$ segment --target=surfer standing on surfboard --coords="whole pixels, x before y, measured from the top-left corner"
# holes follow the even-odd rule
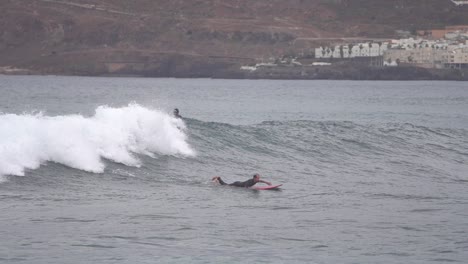
[[[222,185],[226,185],[239,187],[243,187],[247,188],[251,187],[257,183],[260,182],[264,183],[268,185],[271,185],[271,183],[263,180],[260,180],[260,175],[257,173],[253,175],[253,178],[243,182],[237,181],[230,184],[228,184],[221,179],[221,177],[217,176],[213,177],[212,180],[217,182]]]

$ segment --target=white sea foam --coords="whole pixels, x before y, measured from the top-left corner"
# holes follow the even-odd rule
[[[155,153],[163,155],[194,156],[195,152],[187,142],[187,137],[184,132],[186,128],[184,122],[160,110],[149,109],[136,104],[131,104],[125,107],[117,108],[102,106],[98,107],[93,117],[86,117],[79,115],[53,116],[55,117],[45,116],[41,113],[35,114],[0,114],[0,182],[3,175],[24,175],[25,169],[35,169],[46,162],[50,161],[63,164],[70,167],[96,173],[103,172],[105,165],[102,159],[107,159],[130,166],[140,166],[141,162],[135,154],[154,156]]]

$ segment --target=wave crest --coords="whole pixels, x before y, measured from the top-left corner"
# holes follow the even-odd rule
[[[12,114],[0,114],[0,175],[24,175],[25,169],[35,169],[45,162],[49,161],[63,164],[70,167],[96,173],[104,172],[105,165],[102,160],[103,158],[130,166],[141,166],[140,161],[135,154],[152,156],[156,153],[163,155],[171,155],[194,156],[195,152],[188,143],[185,132],[186,128],[183,121],[159,110],[149,109],[136,104],[131,104],[125,107],[115,108],[104,106],[97,107],[93,117],[86,117],[79,115],[53,116],[55,117],[45,116],[41,113],[20,115]]]

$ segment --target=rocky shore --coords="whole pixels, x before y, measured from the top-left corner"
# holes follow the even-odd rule
[[[146,77],[204,78],[245,79],[278,79],[317,80],[324,79],[347,80],[445,80],[468,81],[468,69],[430,69],[406,66],[404,67],[372,67],[364,65],[354,65],[350,64],[319,66],[296,66],[286,65],[263,67],[259,67],[253,71],[243,70],[236,65],[214,60],[200,60],[195,64],[191,64],[186,61],[182,60],[178,62],[165,61],[160,64],[146,64],[133,63],[132,65],[120,64],[113,65],[115,71],[109,71],[105,65],[97,66],[75,65],[69,68],[60,68],[48,67],[46,72],[41,66],[30,69],[6,67],[0,67],[0,74],[9,75],[59,75],[82,76],[98,76],[119,77],[123,76]]]

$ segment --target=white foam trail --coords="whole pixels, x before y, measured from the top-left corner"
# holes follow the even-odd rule
[[[94,116],[90,117],[84,117],[80,115],[72,115],[51,117],[45,116],[41,113],[20,115],[12,114],[0,114],[0,182],[3,175],[14,175],[23,176],[25,169],[35,169],[47,161],[57,162],[78,169],[98,173],[103,172],[105,166],[102,160],[104,158],[130,166],[140,166],[140,160],[133,154],[142,154],[151,156],[155,153],[166,155],[194,156],[195,152],[187,142],[187,137],[184,132],[185,126],[183,121],[161,111],[149,109],[135,104],[131,104],[126,107],[118,108],[103,106],[98,107]]]

